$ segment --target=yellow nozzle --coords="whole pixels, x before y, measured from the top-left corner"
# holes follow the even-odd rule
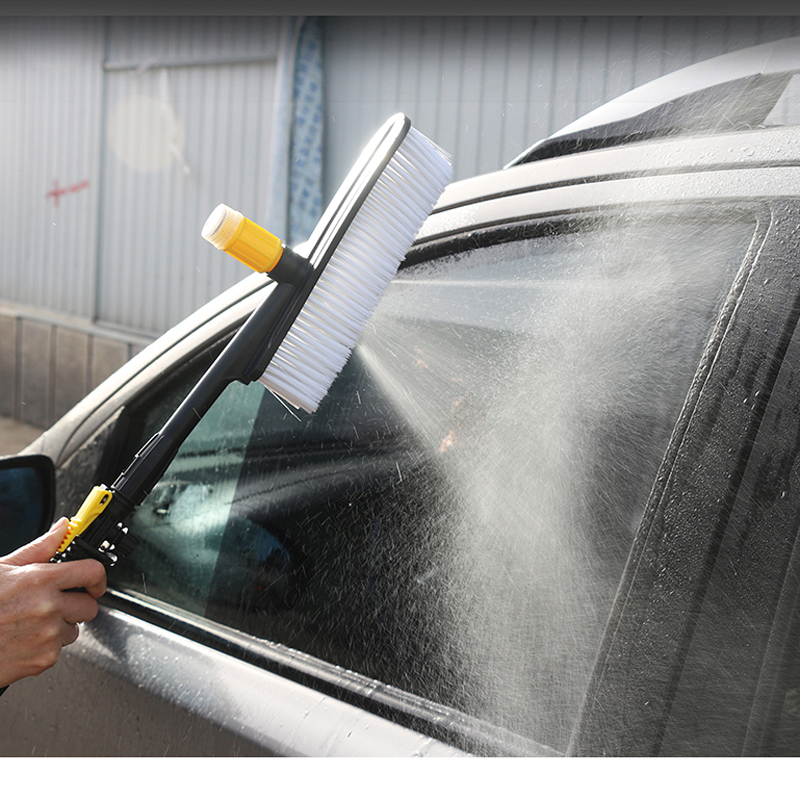
[[[202,230],[202,236],[217,248],[226,252],[257,272],[268,273],[274,268],[282,256],[284,248],[282,243],[278,238],[230,207],[220,204],[210,215]]]
[[[69,520],[67,532],[57,550],[59,554],[66,549],[76,536],[80,534],[94,521],[105,508],[113,493],[103,486],[96,487],[92,489],[75,516]]]

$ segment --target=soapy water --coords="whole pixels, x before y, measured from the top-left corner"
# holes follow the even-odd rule
[[[712,327],[751,237],[752,221],[717,222],[712,229],[685,219],[509,243],[445,259],[400,278],[381,306],[357,353],[379,389],[445,478],[418,501],[448,508],[447,542],[425,579],[431,583],[430,635],[440,638],[438,675],[450,675],[449,700],[469,713],[562,751],[566,748],[619,580],[655,475]]]

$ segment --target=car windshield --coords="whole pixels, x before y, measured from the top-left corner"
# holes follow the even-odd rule
[[[480,241],[404,270],[391,286],[348,365],[315,415],[293,412],[258,385],[230,387],[186,442],[169,471],[130,522],[143,543],[115,575],[116,587],[143,593],[424,697],[562,751],[567,745],[622,570],[662,457],[714,324],[753,237],[756,222],[749,216],[635,215],[628,212],[614,219],[516,230],[494,245]],[[142,439],[148,436],[164,409],[144,408]],[[189,386],[193,375],[175,379]]]

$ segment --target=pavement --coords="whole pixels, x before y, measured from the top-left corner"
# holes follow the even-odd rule
[[[0,417],[0,456],[5,455],[14,455],[33,441],[41,434],[42,429],[27,424],[7,417]]]

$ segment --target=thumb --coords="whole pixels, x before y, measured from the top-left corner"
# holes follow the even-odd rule
[[[22,546],[12,553],[2,559],[2,563],[14,566],[23,566],[35,563],[47,563],[56,552],[63,538],[66,534],[68,521],[66,517],[62,517],[53,524],[48,532],[26,545]]]

